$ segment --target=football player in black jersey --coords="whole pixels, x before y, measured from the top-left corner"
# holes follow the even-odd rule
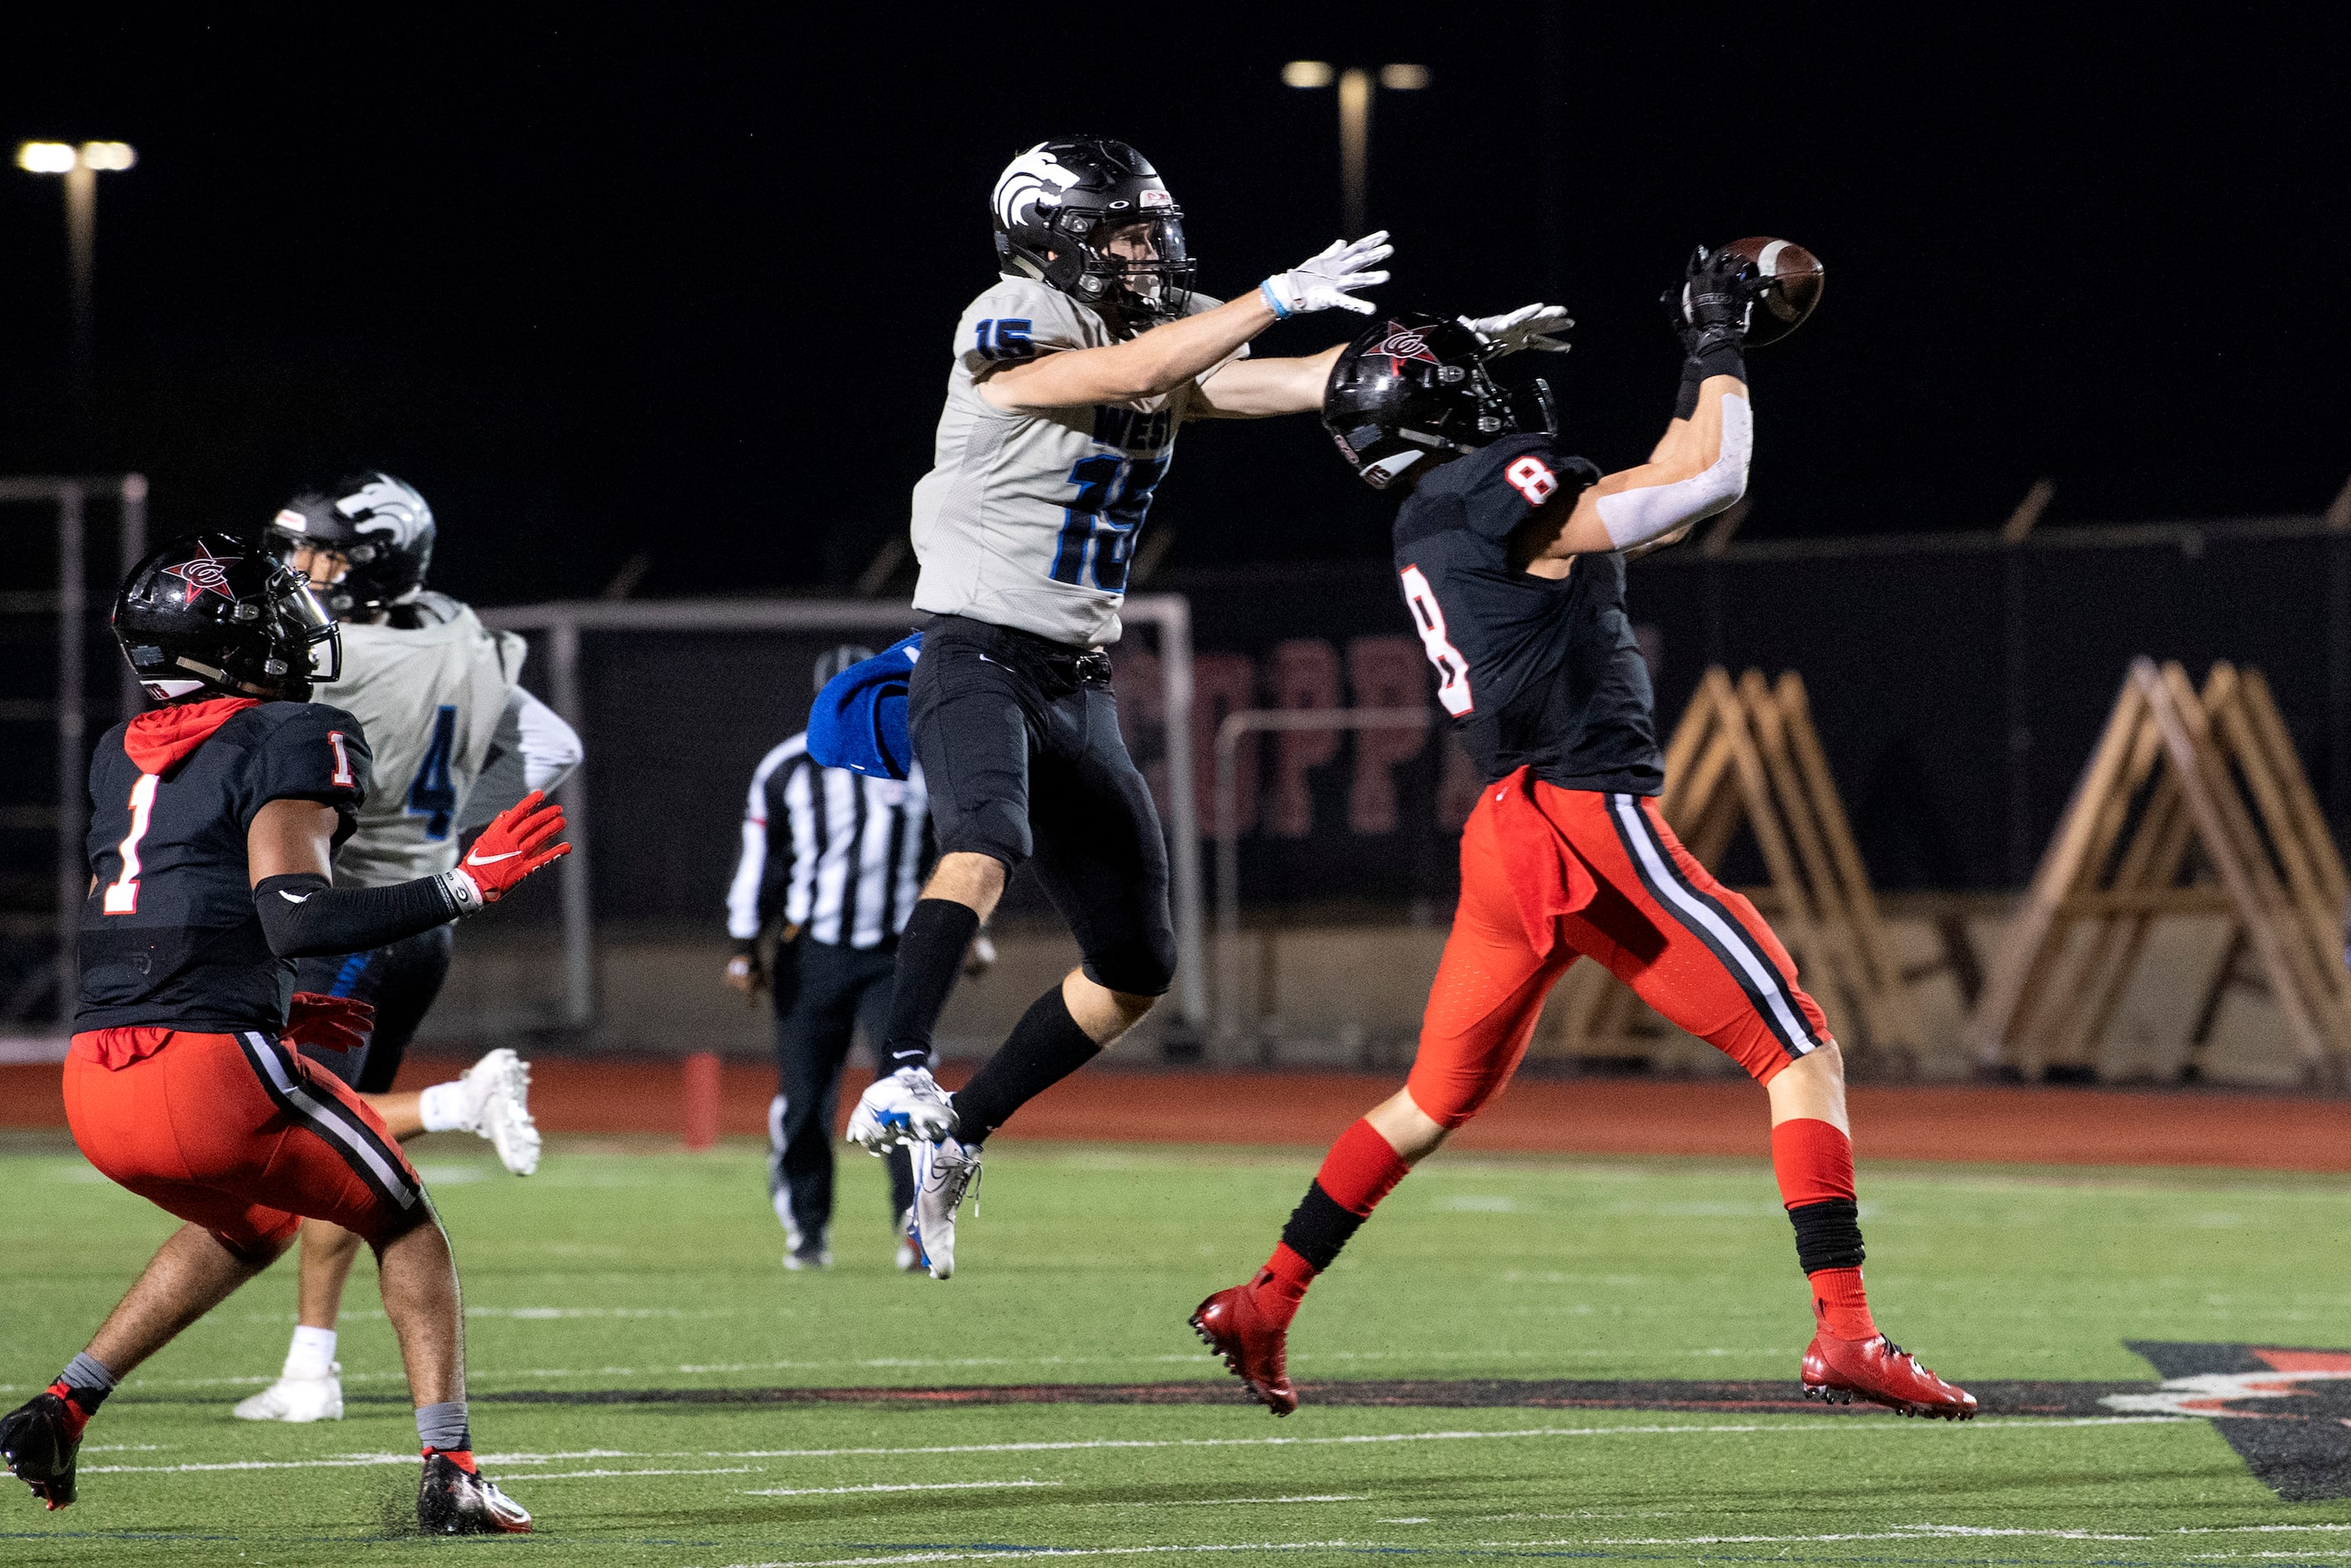
[[[0,1420],[0,1457],[52,1511],[73,1502],[82,1429],[116,1383],[286,1250],[305,1218],[329,1218],[369,1241],[408,1373],[423,1453],[418,1524],[433,1534],[528,1531],[530,1518],[475,1469],[465,1406],[458,1283],[448,1245],[416,1174],[381,1120],[350,1088],[298,1054],[302,1045],[360,1046],[372,1013],[364,1002],[292,991],[296,958],[368,950],[476,912],[563,852],[561,812],[534,793],[491,822],[457,868],[388,887],[334,888],[328,869],[368,789],[371,756],[360,726],[343,710],[309,701],[312,685],[340,674],[338,632],[306,584],[258,548],[222,533],[167,544],[134,568],[117,598],[112,624],[156,707],[114,727],[98,744],[91,763],[90,883],[80,930],[79,994],[62,1087],[76,1143],[101,1173],[184,1220],[88,1345],[46,1390]]]
[[[1625,557],[1671,540],[1744,494],[1752,425],[1741,346],[1759,280],[1744,258],[1699,249],[1670,301],[1686,355],[1676,416],[1646,465],[1609,475],[1558,449],[1547,394],[1507,394],[1485,368],[1508,345],[1434,316],[1391,316],[1355,340],[1332,369],[1324,423],[1361,477],[1402,497],[1393,540],[1404,598],[1439,679],[1438,694],[1485,786],[1462,834],[1460,898],[1405,1087],[1350,1127],[1332,1147],[1266,1266],[1247,1284],[1213,1294],[1193,1314],[1194,1328],[1277,1416],[1297,1406],[1285,1367],[1286,1330],[1310,1283],[1405,1173],[1503,1088],[1518,1065],[1551,988],[1580,956],[1604,965],[1665,1018],[1729,1053],[1768,1090],[1774,1166],[1811,1288],[1817,1331],[1800,1368],[1808,1396],[1869,1399],[1907,1414],[1966,1419],[1977,1404],[1877,1332],[1862,1287],[1862,1249],[1838,1047],[1786,951],[1749,900],[1719,884],[1679,843],[1655,804],[1664,779],[1648,676],[1625,609]]]

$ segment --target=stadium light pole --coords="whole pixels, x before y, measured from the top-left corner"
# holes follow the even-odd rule
[[[1336,85],[1343,186],[1343,233],[1351,239],[1365,233],[1372,114],[1376,90],[1417,91],[1429,87],[1430,74],[1426,67],[1415,64],[1388,64],[1373,70],[1356,66],[1341,69],[1325,61],[1298,60],[1284,65],[1280,79],[1292,89],[1313,90]]]
[[[97,176],[101,172],[125,172],[136,164],[136,153],[129,144],[117,141],[89,141],[77,147],[66,142],[27,141],[19,146],[16,162],[21,169],[32,173],[62,175],[71,280],[71,328],[69,377],[73,402],[84,413],[89,409],[94,381],[94,264]]]

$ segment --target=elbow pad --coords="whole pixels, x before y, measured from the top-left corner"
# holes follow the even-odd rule
[[[299,873],[268,877],[254,888],[255,907],[272,953],[282,958],[337,956],[372,949],[443,925],[468,910],[461,896],[449,887],[446,877],[465,875],[457,872],[380,888],[337,890],[324,875]]]
[[[1695,476],[1670,484],[1631,488],[1598,498],[1598,514],[1613,546],[1619,550],[1642,545],[1729,507],[1744,494],[1751,451],[1752,422],[1749,399],[1729,394],[1721,399],[1722,426],[1719,454],[1715,465]]]

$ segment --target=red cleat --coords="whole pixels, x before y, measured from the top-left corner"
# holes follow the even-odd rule
[[[1802,1357],[1801,1375],[1804,1396],[1835,1404],[1851,1404],[1856,1397],[1885,1406],[1907,1416],[1917,1416],[1952,1420],[1970,1419],[1978,1410],[1978,1400],[1967,1391],[1939,1377],[1881,1333],[1862,1341],[1834,1336],[1823,1325]]]
[[[1249,1284],[1220,1291],[1203,1301],[1188,1320],[1195,1332],[1223,1361],[1228,1369],[1242,1379],[1251,1396],[1263,1403],[1275,1416],[1284,1416],[1297,1409],[1300,1401],[1285,1370],[1286,1324],[1276,1322],[1259,1303],[1257,1292],[1271,1277],[1263,1270]]]

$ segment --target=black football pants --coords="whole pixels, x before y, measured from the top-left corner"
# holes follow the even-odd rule
[[[834,1206],[835,1166],[831,1134],[837,1119],[840,1079],[855,1029],[862,1024],[877,1059],[883,1048],[895,961],[893,948],[855,949],[804,937],[778,951],[776,1032],[778,1092],[770,1107],[770,1196],[800,1251],[823,1249]],[[892,1225],[915,1200],[910,1153],[901,1145],[888,1152]]]

